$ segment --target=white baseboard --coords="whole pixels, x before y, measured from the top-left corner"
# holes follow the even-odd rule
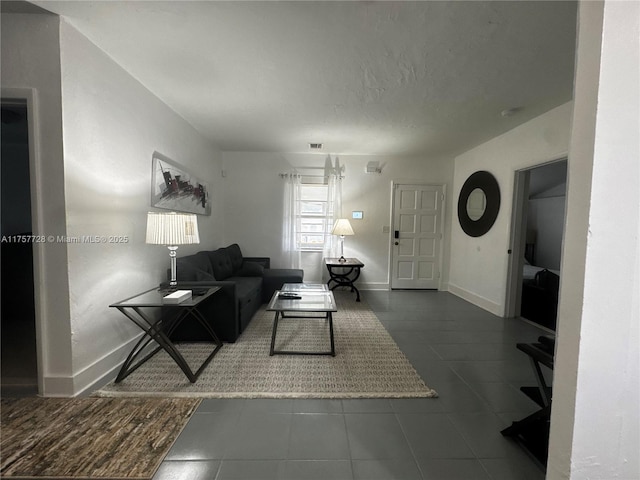
[[[359,290],[364,291],[389,291],[390,287],[388,282],[356,282],[356,286]]]
[[[390,291],[392,286],[387,282],[356,282],[356,285],[360,291]],[[448,291],[448,283],[441,283],[443,284],[436,290],[441,291]]]
[[[453,294],[460,297],[469,302],[491,313],[500,317],[504,317],[504,306],[496,303],[481,296],[467,290],[454,284],[450,283],[448,285],[448,291]]]
[[[140,334],[105,355],[72,376],[45,376],[44,380],[42,396],[49,397],[74,397],[87,395],[106,384],[115,378],[119,369],[129,353],[142,334],[142,331]]]
[[[43,390],[40,394],[45,397],[73,397],[73,378],[69,376],[44,376],[43,381]]]

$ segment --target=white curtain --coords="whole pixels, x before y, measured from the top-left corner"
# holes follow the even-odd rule
[[[323,257],[340,257],[340,237],[330,234],[331,230],[337,219],[342,218],[342,178],[339,169],[328,174],[328,230],[323,252]]]
[[[293,173],[285,174],[284,203],[283,233],[282,240],[283,258],[287,264],[287,268],[300,268],[301,262],[301,252],[298,243],[297,238],[300,227],[299,220],[299,202],[301,186],[301,176],[293,171]]]

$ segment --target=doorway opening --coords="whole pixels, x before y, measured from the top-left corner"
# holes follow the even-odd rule
[[[512,224],[511,249],[512,253],[510,262],[507,298],[507,316],[524,318],[552,331],[556,330],[558,300],[566,199],[567,159],[563,158],[546,164],[515,172],[514,201]]]
[[[38,393],[38,372],[34,291],[33,238],[31,208],[31,195],[28,106],[26,100],[1,98],[1,150],[0,154],[1,172],[1,242],[0,246],[1,282],[1,396],[30,395]]]

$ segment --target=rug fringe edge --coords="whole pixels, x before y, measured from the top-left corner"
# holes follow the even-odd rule
[[[400,392],[396,393],[382,392],[323,393],[285,392],[144,392],[100,391],[95,392],[93,396],[104,397],[151,397],[217,399],[252,399],[256,398],[279,399],[340,399],[363,398],[388,398],[392,399],[413,398],[438,398],[439,396],[435,390],[431,389],[423,392]]]

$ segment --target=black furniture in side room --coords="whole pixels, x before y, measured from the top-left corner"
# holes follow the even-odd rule
[[[560,277],[556,274],[546,269],[544,269],[536,273],[534,280],[531,282],[523,282],[521,309],[521,316],[536,323],[555,331],[556,327]]]

